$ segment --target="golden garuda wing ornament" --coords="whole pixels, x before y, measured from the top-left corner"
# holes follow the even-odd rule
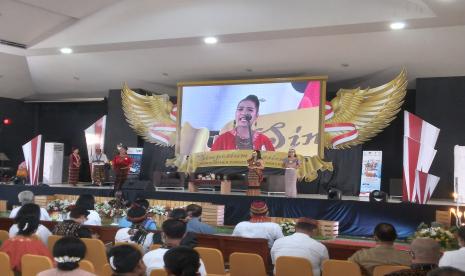
[[[122,90],[122,107],[127,121],[137,134],[142,137],[148,142],[164,146],[173,146],[176,141],[176,131],[177,127],[176,123],[177,107],[169,99],[169,95],[142,95],[135,92],[128,88],[126,84],[124,84]]]
[[[397,114],[400,110],[405,98],[407,85],[407,78],[405,69],[403,69],[397,77],[388,83],[381,86],[365,90],[359,89],[342,89],[337,92],[337,96],[329,102],[326,103],[325,130],[325,143],[327,148],[338,149],[348,148],[366,142],[375,136],[391,123],[391,121],[395,119]]]

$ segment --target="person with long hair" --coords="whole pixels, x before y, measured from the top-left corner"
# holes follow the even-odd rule
[[[108,256],[109,260],[108,261],[111,268],[113,272],[113,276],[145,276],[146,267],[142,259],[142,255],[140,251],[134,247],[130,245],[120,245],[114,247],[109,251]]]
[[[297,181],[297,170],[300,166],[300,162],[298,158],[297,157],[295,149],[289,149],[287,158],[283,160],[283,166],[285,169],[285,192],[286,196],[291,197],[296,197],[297,195],[297,189],[296,185]]]
[[[133,224],[129,227],[122,228],[118,230],[115,236],[115,242],[127,242],[140,244],[143,248],[146,253],[149,249],[153,242],[153,233],[149,232],[145,227],[145,222],[147,218],[146,210],[141,206],[135,205],[130,208],[127,214],[127,220]]]
[[[164,255],[163,258],[165,265],[165,269],[167,272],[168,276],[199,276],[201,275],[199,271],[200,265],[200,257],[198,253],[193,249],[188,247],[180,246],[168,250]]]
[[[69,168],[68,183],[74,185],[72,186],[76,186],[79,180],[79,172],[81,164],[81,159],[79,153],[79,149],[76,147],[72,147],[72,152],[69,157]]]
[[[84,259],[86,251],[86,247],[83,241],[82,242],[79,238],[67,236],[60,239],[56,242],[53,248],[53,257],[58,267],[47,270],[41,272],[36,276],[54,276],[58,275],[77,276],[95,276],[95,274],[86,271],[79,268],[79,262]]]
[[[261,152],[258,150],[254,150],[250,159],[247,160],[248,168],[248,184],[247,195],[252,196],[260,195],[260,185],[263,180],[264,161],[262,160],[261,156]]]
[[[259,113],[260,101],[256,95],[249,95],[238,102],[235,114],[234,127],[233,129],[218,136],[211,147],[211,151],[242,149],[250,149],[274,151],[275,149],[270,139],[265,135],[253,129],[250,135],[249,128],[249,124],[251,128],[255,126]],[[250,138],[252,135],[252,142]]]
[[[16,236],[19,232],[19,222],[22,217],[28,216],[32,216],[39,220],[41,216],[41,210],[39,206],[33,203],[28,203],[21,206],[15,217],[15,224],[12,225],[9,230],[9,236],[12,237]],[[48,239],[48,237],[52,234],[48,228],[39,223],[38,227],[35,233],[39,238],[46,246]]]
[[[128,148],[125,146],[120,146],[122,147],[118,147],[119,153],[119,154],[115,156],[112,162],[113,169],[115,173],[115,177],[114,190],[116,191],[121,190],[122,185],[123,185],[127,178],[131,164],[133,163],[132,159],[128,156],[127,151]]]
[[[28,254],[38,255],[45,256],[53,260],[51,255],[47,247],[39,240],[33,236],[36,232],[39,226],[39,215],[26,215],[22,216],[17,216],[16,220],[18,229],[19,229],[17,235],[10,238],[4,242],[0,248],[0,251],[5,252],[9,256],[11,269],[17,273],[21,273],[21,259],[23,255]]]

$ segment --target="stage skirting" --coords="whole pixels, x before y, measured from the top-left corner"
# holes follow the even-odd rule
[[[300,198],[271,197],[265,196],[253,197],[242,195],[225,195],[217,194],[178,192],[151,192],[139,190],[124,190],[124,197],[131,200],[139,196],[151,199],[197,202],[209,202],[215,204],[225,205],[225,217],[224,221],[226,225],[233,225],[248,219],[250,203],[254,200],[259,199],[266,201],[270,211],[270,216],[294,218],[304,216],[322,220],[339,221],[339,231],[340,235],[372,237],[374,227],[377,223],[386,222],[393,224],[397,229],[399,237],[403,238],[411,236],[421,222],[430,223],[435,220],[435,210],[448,210],[449,206],[412,204],[406,203],[394,203],[368,202],[348,200],[335,200]],[[9,205],[18,204],[17,194],[24,190],[31,190],[37,195],[69,194],[76,195],[87,193],[97,196],[112,196],[112,190],[106,189],[73,188],[59,187],[41,187],[0,185],[0,199],[7,200]]]

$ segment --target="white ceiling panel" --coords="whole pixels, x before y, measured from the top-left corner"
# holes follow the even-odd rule
[[[19,99],[30,96],[34,93],[33,85],[31,79],[26,59],[24,56],[15,55],[0,53],[0,97],[3,97]]]

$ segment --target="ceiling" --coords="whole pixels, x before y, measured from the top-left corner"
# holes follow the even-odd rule
[[[374,86],[389,81],[403,68],[407,69],[411,88],[415,86],[415,78],[465,75],[465,0],[328,0],[322,1],[286,0],[223,0],[174,0],[170,1],[152,0],[0,0],[0,39],[25,44],[26,49],[0,45],[0,97],[47,100],[101,97],[110,89],[119,89],[125,80],[130,86],[175,95],[176,83],[182,81],[313,75],[329,75],[329,89]],[[395,21],[407,22],[406,30],[392,31],[388,25]],[[211,35],[218,37],[219,43],[215,45],[204,45],[203,38]],[[75,53],[66,56],[59,52],[61,47],[71,47]]]

